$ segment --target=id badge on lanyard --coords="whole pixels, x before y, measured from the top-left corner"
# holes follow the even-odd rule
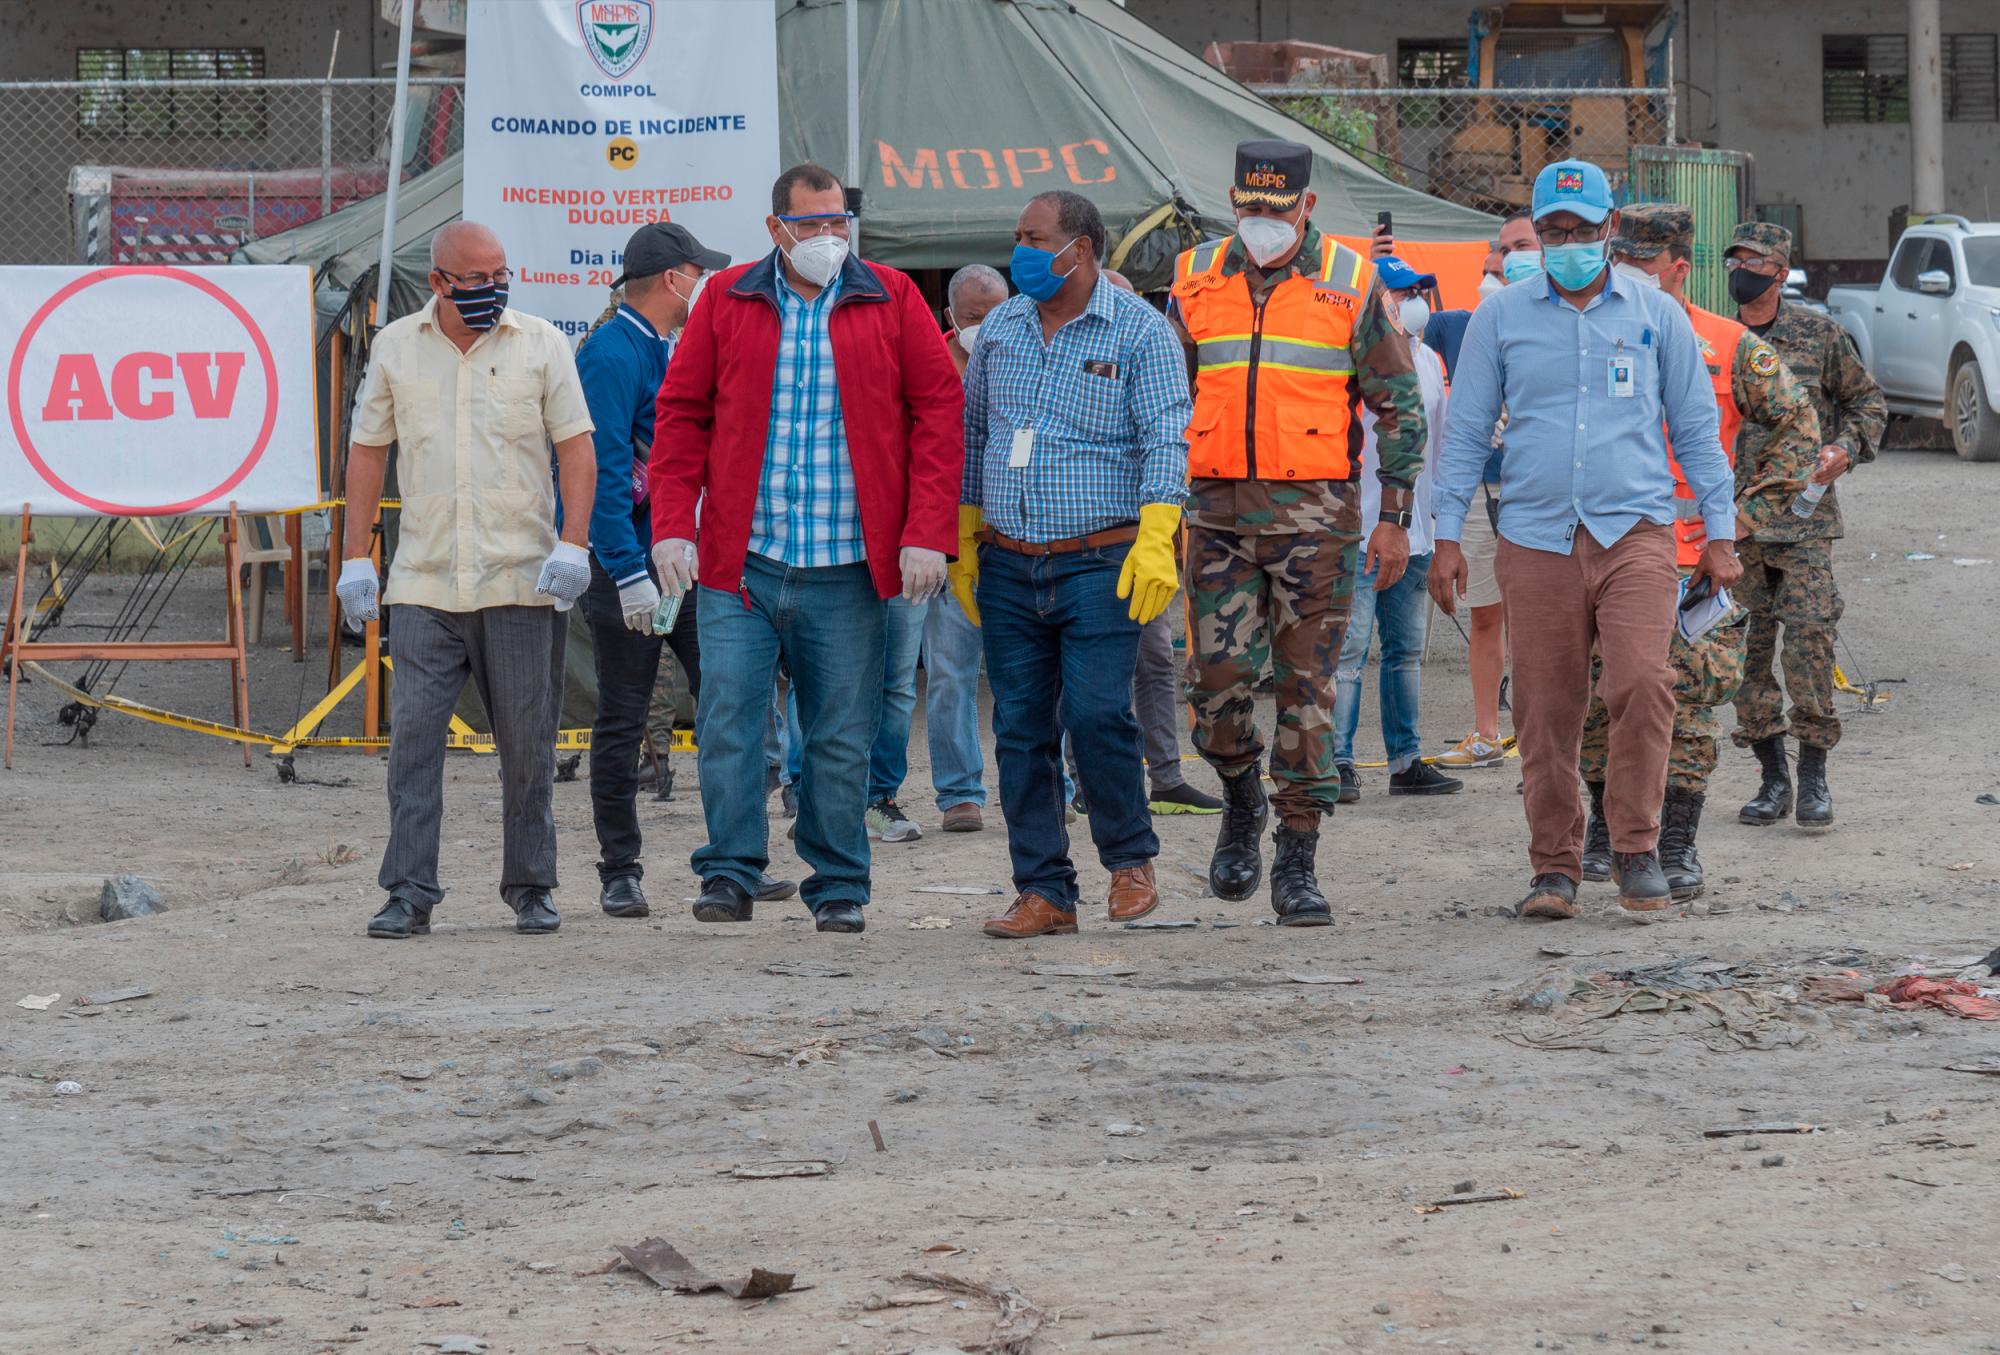
[[[1624,349],[1621,339],[1617,350],[1608,362],[1608,394],[1614,398],[1635,398],[1636,392],[1634,360]]]

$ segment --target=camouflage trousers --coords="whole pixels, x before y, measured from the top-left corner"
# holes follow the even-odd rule
[[[1737,722],[1732,741],[1741,748],[1789,732],[1802,744],[1831,750],[1839,741],[1842,727],[1834,706],[1835,638],[1844,606],[1833,577],[1830,539],[1779,543],[1743,542],[1738,551],[1745,571],[1734,596],[1750,612],[1745,677],[1735,699]],[[1774,659],[1782,664],[1783,690],[1773,670]],[[1792,703],[1788,723],[1783,704],[1787,691]],[[1781,661],[1778,630],[1784,628]]]
[[[1743,678],[1748,620],[1741,612],[1726,624],[1718,625],[1691,646],[1676,633],[1670,642],[1669,662],[1674,674],[1674,716],[1666,779],[1667,788],[1703,793],[1718,760],[1719,722],[1715,709],[1731,700]],[[1585,782],[1604,782],[1608,764],[1610,723],[1607,708],[1593,692],[1584,726],[1579,767]],[[1592,679],[1593,690],[1601,672],[1601,661],[1593,654]]]
[[[1289,827],[1310,829],[1337,804],[1339,781],[1333,757],[1336,663],[1345,633],[1358,561],[1358,498],[1349,496],[1337,530],[1245,535],[1191,525],[1185,578],[1193,624],[1186,673],[1188,697],[1196,716],[1193,743],[1203,758],[1225,775],[1254,765],[1265,750],[1255,722],[1256,691],[1267,665],[1274,675],[1277,715],[1270,764],[1275,812]]]

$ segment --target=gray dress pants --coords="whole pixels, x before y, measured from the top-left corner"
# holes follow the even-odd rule
[[[445,743],[454,709],[469,676],[487,712],[501,765],[503,850],[499,892],[510,907],[526,889],[552,890],[557,884],[557,854],[552,808],[554,749],[562,689],[567,617],[548,606],[501,606],[460,613],[401,603],[394,608],[389,632],[393,669],[390,706],[391,734],[387,781],[391,832],[378,878],[383,890],[429,908],[445,896],[438,879]]]

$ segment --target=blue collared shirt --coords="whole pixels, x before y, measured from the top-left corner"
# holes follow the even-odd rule
[[[590,548],[614,583],[622,587],[649,576],[650,514],[643,509],[648,458],[653,437],[656,398],[668,365],[670,342],[630,305],[621,305],[613,318],[587,338],[576,354],[576,366],[593,422],[597,480],[590,530]]]
[[[859,563],[865,555],[854,475],[845,434],[829,322],[842,285],[839,276],[810,301],[793,289],[780,264],[777,285],[781,316],[780,347],[775,367],[766,453],[748,546],[749,551],[800,569]]]
[[[1473,312],[1454,372],[1445,441],[1436,481],[1437,537],[1457,542],[1489,454],[1494,424],[1504,403],[1509,413],[1501,462],[1500,535],[1521,547],[1568,554],[1579,522],[1601,545],[1612,545],[1641,520],[1668,525],[1675,517],[1668,437],[1692,488],[1710,540],[1736,538],[1733,471],[1721,445],[1714,393],[1690,321],[1678,300],[1614,274],[1580,312],[1560,298],[1545,274],[1523,280],[1490,297]],[[1630,359],[1632,395],[1613,395],[1612,366],[1616,359]]]
[[[1142,504],[1184,504],[1187,479],[1185,434],[1192,410],[1183,349],[1158,311],[1141,298],[1100,277],[1084,312],[1066,323],[1044,344],[1040,311],[1026,295],[1014,296],[990,312],[981,326],[966,372],[964,503],[980,506],[990,528],[1019,540],[1040,542],[1078,537],[1137,520]],[[1026,465],[1013,465],[1016,430],[1034,431]]]

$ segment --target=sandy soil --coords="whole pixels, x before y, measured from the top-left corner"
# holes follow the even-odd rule
[[[1004,833],[938,834],[919,737],[906,802],[932,832],[876,854],[877,894],[863,938],[816,936],[794,902],[738,928],[693,923],[685,859],[702,834],[694,792],[646,809],[654,918],[616,923],[596,913],[586,787],[558,786],[567,924],[554,939],[516,938],[494,894],[498,797],[491,764],[468,756],[450,766],[444,904],[435,936],[405,945],[364,941],[385,817],[379,760],[322,753],[300,770],[340,785],[285,785],[223,744],[106,715],[86,747],[50,747],[59,697],[28,687],[15,767],[0,783],[0,1098],[5,1150],[0,1347],[134,1353],[241,1340],[275,1351],[421,1352],[462,1333],[494,1352],[986,1350],[998,1313],[985,1298],[881,1306],[924,1291],[912,1270],[1014,1286],[1044,1316],[1034,1351],[1535,1351],[1634,1345],[1697,1352],[2000,1350],[2000,1080],[1945,1069],[1999,1057],[2000,1023],[1798,1001],[1805,976],[1982,954],[2000,942],[1994,842],[1992,680],[2000,573],[1994,469],[1898,451],[1843,489],[1853,535],[1840,547],[1848,647],[1865,677],[1898,680],[1881,711],[1854,715],[1834,765],[1841,826],[1822,838],[1733,822],[1755,779],[1748,754],[1727,754],[1702,845],[1713,886],[1701,909],[1646,928],[1607,914],[1609,887],[1589,887],[1592,917],[1548,928],[1494,915],[1524,883],[1523,830],[1513,768],[1475,773],[1465,795],[1430,804],[1387,800],[1380,779],[1330,826],[1321,866],[1342,925],[1301,933],[1256,925],[1268,908],[1201,896],[1213,820],[1164,819],[1163,916],[1203,920],[1195,931],[1113,931],[1101,919],[1103,872],[1088,864],[1085,934],[1016,946],[976,932],[1003,899],[915,892],[921,885],[1007,886]],[[1519,1002],[1581,976],[1691,956],[1735,963],[1740,986],[1688,1011],[1607,1015],[1593,993],[1544,1011]],[[781,1269],[812,1288],[764,1302],[668,1293],[608,1260],[656,1235],[720,1278]],[[1456,737],[1466,716],[1463,643],[1441,631],[1426,686],[1426,742]],[[133,668],[120,692],[206,716],[228,709],[213,671]],[[252,689],[260,728],[288,725],[302,689],[274,621]],[[115,925],[90,922],[100,879],[123,870],[154,880],[173,911]],[[803,1158],[832,1164],[821,1177],[738,1180],[732,1167]],[[1768,1120],[1815,1124],[1818,1134],[1704,1139],[1704,1128]],[[212,573],[175,600],[186,631],[217,605]],[[1522,1198],[1418,1213],[1465,1182]],[[154,995],[78,1017],[73,998],[137,985]],[[841,971],[836,977],[769,972],[780,960]],[[1046,964],[1102,967],[1086,977],[1033,973]],[[1290,975],[1358,977],[1359,985],[1298,984]],[[780,835],[775,869],[799,873]]]

